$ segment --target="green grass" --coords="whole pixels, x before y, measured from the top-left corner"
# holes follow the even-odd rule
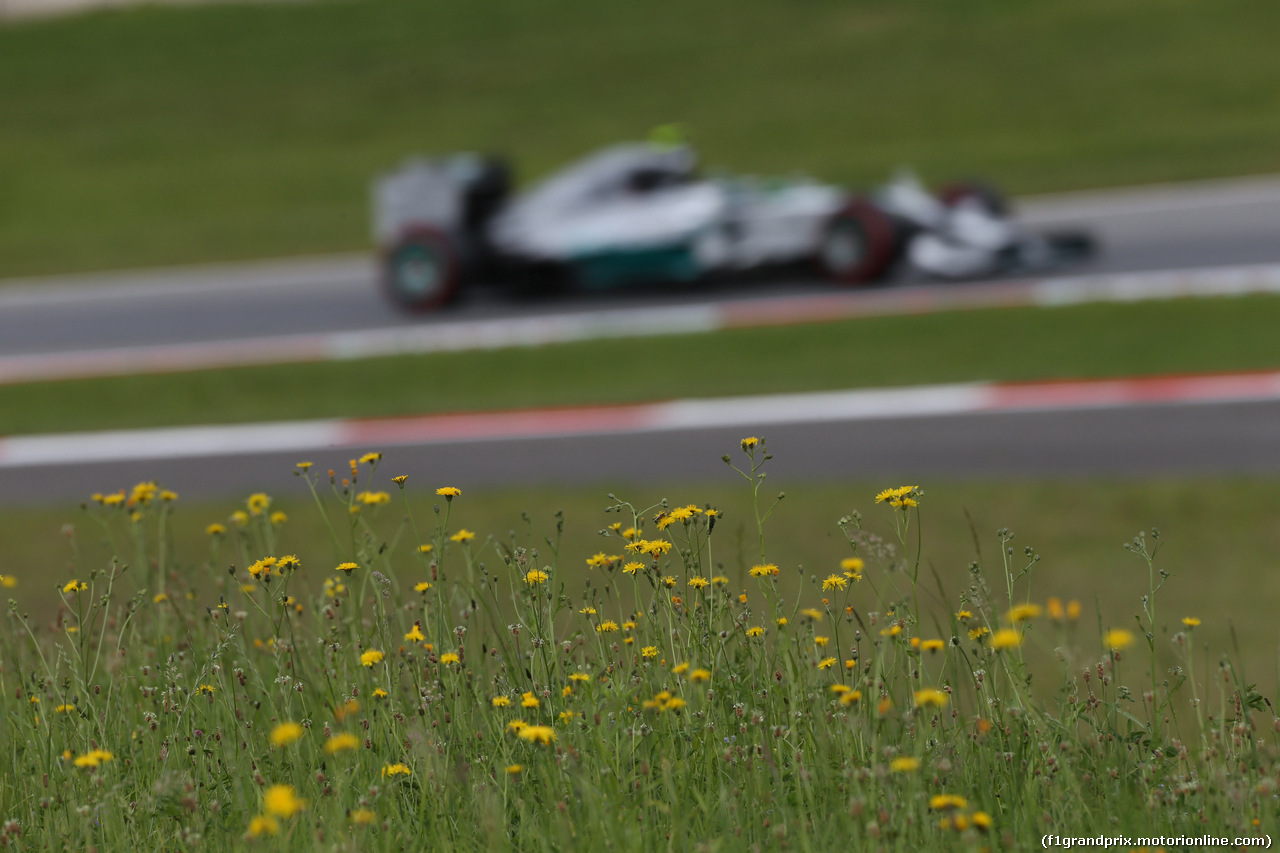
[[[651,339],[627,339],[501,350],[0,386],[0,434],[342,416],[362,417],[531,406],[589,404],[979,380],[1019,380],[1275,368],[1280,366],[1280,343],[1273,332],[1280,322],[1280,298],[1270,296],[1125,304],[1098,304],[1050,309],[1020,308],[863,319],[805,326],[749,329]]]
[[[1019,193],[1276,171],[1280,166],[1280,57],[1271,44],[1280,10],[1271,0],[1084,0],[1068,3],[813,0],[800,6],[780,0],[686,0],[639,4],[506,0],[462,7],[440,0],[217,5],[201,8],[140,8],[0,26],[0,90],[5,93],[0,155],[0,276],[360,249],[368,244],[367,184],[371,176],[414,152],[477,149],[509,152],[526,178],[540,175],[598,145],[642,135],[658,123],[685,122],[711,165],[766,174],[801,170],[860,186],[881,180],[899,163],[915,164],[930,179],[983,174]]]
[[[1044,556],[1031,591],[1039,601],[1051,595],[1084,601],[1090,621],[1100,615],[1110,624],[1123,624],[1146,586],[1145,569],[1120,547],[1140,530],[1156,527],[1167,544],[1158,562],[1176,578],[1161,595],[1170,615],[1221,614],[1202,628],[1203,637],[1218,647],[1229,646],[1231,625],[1241,637],[1240,659],[1256,681],[1275,683],[1280,641],[1271,606],[1280,594],[1280,580],[1271,569],[1280,541],[1273,517],[1280,502],[1280,482],[1271,479],[1201,478],[1187,480],[1024,482],[958,481],[920,484],[925,489],[928,589],[935,592],[934,572],[951,597],[963,589],[970,561],[998,562],[997,528],[1008,527],[1016,532],[1016,552],[1029,544]],[[618,517],[603,513],[608,490],[645,506],[665,498],[675,505],[712,503],[728,513],[718,533],[717,558],[736,589],[746,582],[742,573],[756,561],[748,500],[727,469],[721,482],[542,490],[470,489],[454,509],[454,523],[505,542],[511,531],[535,533],[535,545],[554,528],[553,512],[564,511],[564,572],[574,588],[588,578],[583,558],[609,547],[598,532]],[[37,616],[49,617],[56,602],[53,583],[106,565],[114,552],[129,560],[129,547],[114,548],[81,508],[64,508],[9,508],[0,518],[0,573],[18,578],[17,598]],[[872,495],[886,484],[852,482],[837,486],[777,481],[769,487],[788,492],[773,516],[769,544],[785,569],[823,576],[847,550],[835,521],[857,509],[869,517],[868,529],[891,539],[891,532],[872,504]],[[180,500],[173,515],[171,558],[182,580],[207,597],[222,586],[226,564],[245,561],[225,547],[211,564],[205,526],[224,521],[237,504],[231,501],[190,504]],[[335,551],[311,501],[280,496],[275,505],[290,517],[280,536],[280,549],[301,555],[313,585],[326,565],[346,557]],[[405,516],[399,504],[374,514],[381,541],[398,542],[401,553],[413,541],[409,531],[398,528]],[[420,523],[430,518],[435,497],[422,494],[430,484],[410,482],[408,491]],[[397,467],[393,453],[370,488],[395,490],[388,480]],[[264,471],[264,486],[280,478]]]
[[[467,488],[439,520],[430,485],[409,483],[419,536],[399,535],[405,510],[389,480],[394,458],[362,486],[389,487],[393,505],[350,515],[342,499],[325,498],[334,535],[307,501],[281,502],[291,519],[277,528],[253,520],[211,554],[203,527],[236,505],[143,507],[134,523],[123,510],[95,510],[106,524],[64,513],[6,512],[4,540],[61,539],[46,551],[4,551],[18,599],[0,636],[0,813],[18,823],[24,843],[77,849],[188,846],[237,850],[247,830],[278,834],[265,848],[395,850],[431,839],[433,849],[819,849],[874,845],[887,850],[1033,849],[1045,831],[1069,836],[1275,834],[1278,817],[1270,798],[1280,754],[1266,700],[1275,694],[1274,483],[1248,480],[1067,485],[925,483],[919,515],[871,503],[877,484],[793,489],[766,522],[762,561],[748,486],[670,486],[671,505],[715,503],[726,513],[708,538],[704,522],[667,528],[677,546],[658,568],[642,570],[643,579],[585,566],[585,558],[623,552],[623,540],[594,532],[617,519],[602,496],[567,491],[484,494]],[[950,614],[969,609],[974,623],[1008,626],[1007,573],[1015,602],[1046,602],[1050,595],[1085,603],[1079,621],[1057,625],[1044,616],[1027,622],[1021,647],[995,653]],[[889,555],[859,533],[864,576],[847,590],[821,591],[817,584],[852,552],[835,522],[856,507],[866,510],[862,528],[896,549]],[[1161,525],[1156,565],[1169,579],[1140,623],[1140,597],[1151,590],[1147,564],[1119,546],[1140,529]],[[265,586],[250,580],[248,561],[293,552],[302,568]],[[933,799],[942,793],[964,798],[955,814],[992,823],[988,832],[943,823]],[[503,731],[511,719],[549,727],[545,746]],[[1124,626],[1135,635],[1120,656],[1103,650],[1103,630]],[[290,784],[307,806],[299,813],[264,794],[272,784]],[[50,613],[51,589],[73,579],[93,584]],[[270,746],[271,731],[283,721],[305,722],[297,742]],[[339,559],[360,564],[328,597],[322,585]],[[1013,527],[1012,572],[1006,573],[994,530]],[[913,707],[922,688],[945,688],[945,708]],[[687,578],[726,575],[725,588],[696,592]],[[420,540],[433,542],[439,574],[414,552]],[[909,637],[949,644],[937,653],[913,653]],[[354,734],[354,749],[327,754],[329,738]],[[748,566],[772,561],[778,577],[747,578]],[[1029,576],[1019,574],[1030,544],[1042,557]],[[531,566],[548,572],[545,586],[521,580]],[[976,560],[989,594],[977,592],[968,564]],[[553,507],[566,509],[564,539],[556,537]],[[675,589],[647,583],[648,572],[674,577]],[[479,534],[467,545],[448,541],[463,526]],[[1181,618],[1203,620],[1185,645]],[[861,692],[842,705],[832,684]],[[601,634],[605,619],[636,626]],[[412,585],[431,575],[437,583],[420,594]],[[663,492],[632,496],[643,508]],[[355,717],[333,710],[355,699]]]

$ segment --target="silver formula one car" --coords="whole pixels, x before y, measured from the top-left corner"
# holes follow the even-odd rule
[[[699,176],[694,151],[684,146],[637,143],[611,147],[578,162],[520,194],[511,195],[509,172],[501,161],[471,154],[411,162],[374,183],[374,235],[382,250],[384,287],[396,303],[410,310],[429,311],[447,304],[468,281],[491,279],[538,285],[554,282],[585,288],[607,288],[633,282],[691,282],[719,275],[808,264],[841,283],[862,284],[882,279],[900,262],[937,278],[967,278],[1050,267],[1087,255],[1092,247],[1084,235],[1039,236],[1022,231],[1009,217],[1002,198],[979,185],[959,185],[935,196],[906,174],[870,197],[804,178],[768,179]]]

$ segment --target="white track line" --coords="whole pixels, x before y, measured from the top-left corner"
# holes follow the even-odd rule
[[[393,446],[598,435],[639,434],[693,429],[734,428],[752,431],[775,425],[969,414],[1115,408],[1157,404],[1195,404],[1280,400],[1280,372],[1144,377],[1122,379],[1032,383],[971,383],[711,399],[696,399],[626,405],[433,415],[380,419],[326,420],[7,437],[0,439],[0,468],[166,459],[223,457],[260,453],[383,448]]]
[[[773,325],[823,322],[867,316],[883,316],[1007,306],[1051,307],[1101,301],[1125,302],[1192,297],[1217,297],[1280,293],[1280,263],[1201,269],[1091,275],[1033,281],[1001,281],[962,285],[930,285],[866,291],[748,299],[663,307],[535,315],[515,318],[471,320],[321,334],[300,334],[249,339],[38,354],[0,356],[0,384],[207,369],[238,366],[367,358],[379,356],[534,346],[606,338],[655,336]]]

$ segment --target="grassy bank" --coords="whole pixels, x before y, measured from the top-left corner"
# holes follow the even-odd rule
[[[899,163],[915,164],[930,179],[983,174],[1019,193],[1277,171],[1280,167],[1280,56],[1271,48],[1280,10],[1267,0],[1190,3],[1179,0],[1086,0],[1070,3],[811,2],[799,7],[776,0],[695,0],[654,4],[502,1],[464,9],[441,0],[218,5],[196,8],[140,8],[0,26],[0,91],[4,91],[4,133],[0,140],[0,276],[361,249],[367,245],[367,187],[370,177],[414,152],[477,149],[509,152],[528,179],[602,144],[643,135],[658,123],[685,122],[711,165],[764,174],[803,171],[858,186],[882,180]]]
[[[1029,544],[1044,556],[1031,591],[1038,600],[1050,596],[1083,601],[1089,621],[1124,622],[1148,583],[1145,568],[1121,547],[1140,530],[1157,527],[1165,544],[1158,563],[1176,578],[1161,595],[1171,615],[1219,614],[1200,631],[1205,640],[1225,649],[1237,631],[1240,659],[1255,681],[1274,683],[1280,639],[1270,606],[1280,587],[1271,569],[1280,540],[1275,523],[1280,484],[1272,480],[1199,479],[1144,482],[946,482],[925,484],[926,609],[933,619],[946,617],[935,605],[965,588],[969,563],[998,564],[1000,548],[994,532],[1004,526],[1014,531],[1017,555]],[[556,511],[563,511],[562,572],[568,587],[576,590],[591,576],[584,559],[611,546],[598,533],[618,517],[603,512],[606,490],[470,490],[453,508],[453,525],[478,532],[474,551],[491,564],[498,553],[480,546],[487,536],[506,543],[513,534],[546,550],[545,538],[554,533]],[[17,578],[19,585],[11,594],[41,619],[53,613],[55,581],[105,567],[114,553],[129,561],[132,545],[117,517],[114,548],[85,511],[68,506],[61,509],[13,509],[0,516],[0,541],[6,542],[0,572]],[[835,521],[856,509],[870,516],[869,530],[892,540],[892,530],[875,519],[871,497],[883,484],[854,481],[838,488],[778,481],[769,488],[788,492],[774,513],[769,548],[788,572],[823,577],[848,549]],[[735,589],[747,583],[746,570],[758,560],[749,499],[727,474],[720,484],[670,484],[665,487],[610,485],[615,493],[645,507],[666,497],[673,505],[710,503],[724,509],[714,556]],[[223,586],[227,564],[245,565],[244,555],[224,543],[214,558],[205,529],[210,523],[226,523],[237,503],[188,504],[180,499],[172,513],[169,557],[182,579],[206,599]],[[282,498],[273,507],[289,517],[278,533],[279,550],[298,554],[309,569],[297,582],[316,592],[327,565],[348,557],[335,547],[313,503]],[[389,481],[395,457],[367,488],[391,491],[397,503],[365,512],[380,542],[396,543],[396,565],[403,567],[413,539],[398,492]],[[419,523],[433,524],[432,505],[440,502],[424,484],[410,482],[407,494]],[[146,585],[145,573],[129,572],[125,582]],[[264,486],[278,478],[264,474]]]
[[[1280,346],[1273,332],[1280,322],[1280,297],[1250,297],[1127,304],[1098,304],[1052,309],[1021,308],[864,319],[806,326],[751,329],[653,339],[594,341],[563,345],[184,373],[0,386],[0,434],[323,417],[375,416],[554,405],[589,404],[979,380],[1019,380],[1263,369],[1280,367]]]
[[[439,849],[712,848],[876,846],[888,850],[1035,849],[1042,834],[1139,837],[1168,835],[1259,836],[1280,830],[1271,796],[1280,766],[1265,658],[1277,641],[1269,601],[1276,483],[974,487],[944,484],[895,492],[902,509],[874,500],[871,484],[786,498],[765,520],[771,497],[754,507],[750,487],[675,492],[661,524],[646,499],[633,507],[595,496],[456,493],[447,499],[416,483],[405,506],[383,468],[361,465],[357,489],[387,487],[390,500],[326,496],[324,509],[293,506],[286,521],[263,495],[236,506],[247,515],[212,537],[198,529],[232,507],[184,507],[180,497],[135,487],[127,505],[91,504],[113,544],[23,569],[0,644],[0,710],[5,732],[0,791],[5,841],[72,848],[189,845],[232,850],[254,840],[271,849],[398,849],[428,839]],[[763,446],[732,454],[749,480],[766,465]],[[1141,555],[1117,547],[1155,516],[1172,522],[1138,540]],[[65,604],[55,615],[27,606],[57,587]],[[408,510],[419,528],[407,539],[393,533]],[[550,506],[569,505],[563,539]],[[995,535],[992,526],[1022,522],[1029,528]],[[527,525],[512,509],[536,501]]]

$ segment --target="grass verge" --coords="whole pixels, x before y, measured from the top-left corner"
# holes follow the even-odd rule
[[[863,319],[805,326],[749,329],[652,339],[618,340],[487,351],[0,386],[0,434],[329,417],[367,417],[436,412],[636,401],[984,380],[1029,380],[1264,369],[1280,367],[1280,344],[1273,332],[1280,323],[1280,297],[1247,297],[1124,304],[1097,304],[1050,309],[1019,308]]]
[[[428,838],[442,849],[620,847],[637,850],[791,844],[823,850],[858,842],[911,850],[1030,849],[1045,831],[1069,837],[1096,836],[1101,815],[1110,835],[1252,837],[1280,830],[1270,797],[1280,762],[1269,701],[1231,641],[1215,645],[1228,625],[1254,657],[1275,641],[1274,619],[1265,608],[1278,484],[1241,481],[1162,485],[926,486],[903,511],[873,502],[869,484],[787,498],[762,520],[774,501],[747,486],[673,495],[669,526],[614,500],[557,494],[588,511],[584,522],[567,513],[564,538],[548,508],[525,522],[497,516],[546,494],[439,497],[413,486],[404,505],[388,471],[361,466],[359,486],[273,523],[265,494],[240,506],[254,513],[213,539],[199,529],[230,508],[186,507],[149,487],[134,489],[132,507],[93,504],[91,528],[114,543],[25,569],[16,592],[40,596],[56,584],[65,604],[52,615],[13,605],[0,641],[0,706],[5,732],[0,794],[6,840],[114,849],[159,841],[234,850],[245,838],[292,851],[331,842],[371,850],[394,850]],[[1116,546],[1156,515],[1172,523],[1140,540],[1144,553],[1167,541],[1154,566]],[[733,454],[752,483],[765,454]],[[1017,518],[1032,530],[991,535]],[[398,536],[407,514],[418,532]],[[620,522],[606,539],[590,530]],[[721,500],[715,525],[703,510]]]
[[[367,244],[367,187],[370,177],[414,152],[483,149],[509,152],[525,177],[540,175],[599,145],[642,135],[657,124],[685,121],[711,164],[765,175],[802,170],[856,186],[880,181],[899,163],[915,164],[931,180],[982,174],[1020,193],[1277,171],[1280,167],[1280,57],[1271,45],[1280,12],[1270,0],[1230,0],[1225,6],[1169,0],[1083,0],[1067,4],[811,1],[800,10],[780,0],[669,0],[644,6],[505,0],[463,10],[444,0],[292,4],[214,4],[198,8],[138,8],[0,26],[0,91],[6,92],[0,167],[0,277],[364,249]]]

